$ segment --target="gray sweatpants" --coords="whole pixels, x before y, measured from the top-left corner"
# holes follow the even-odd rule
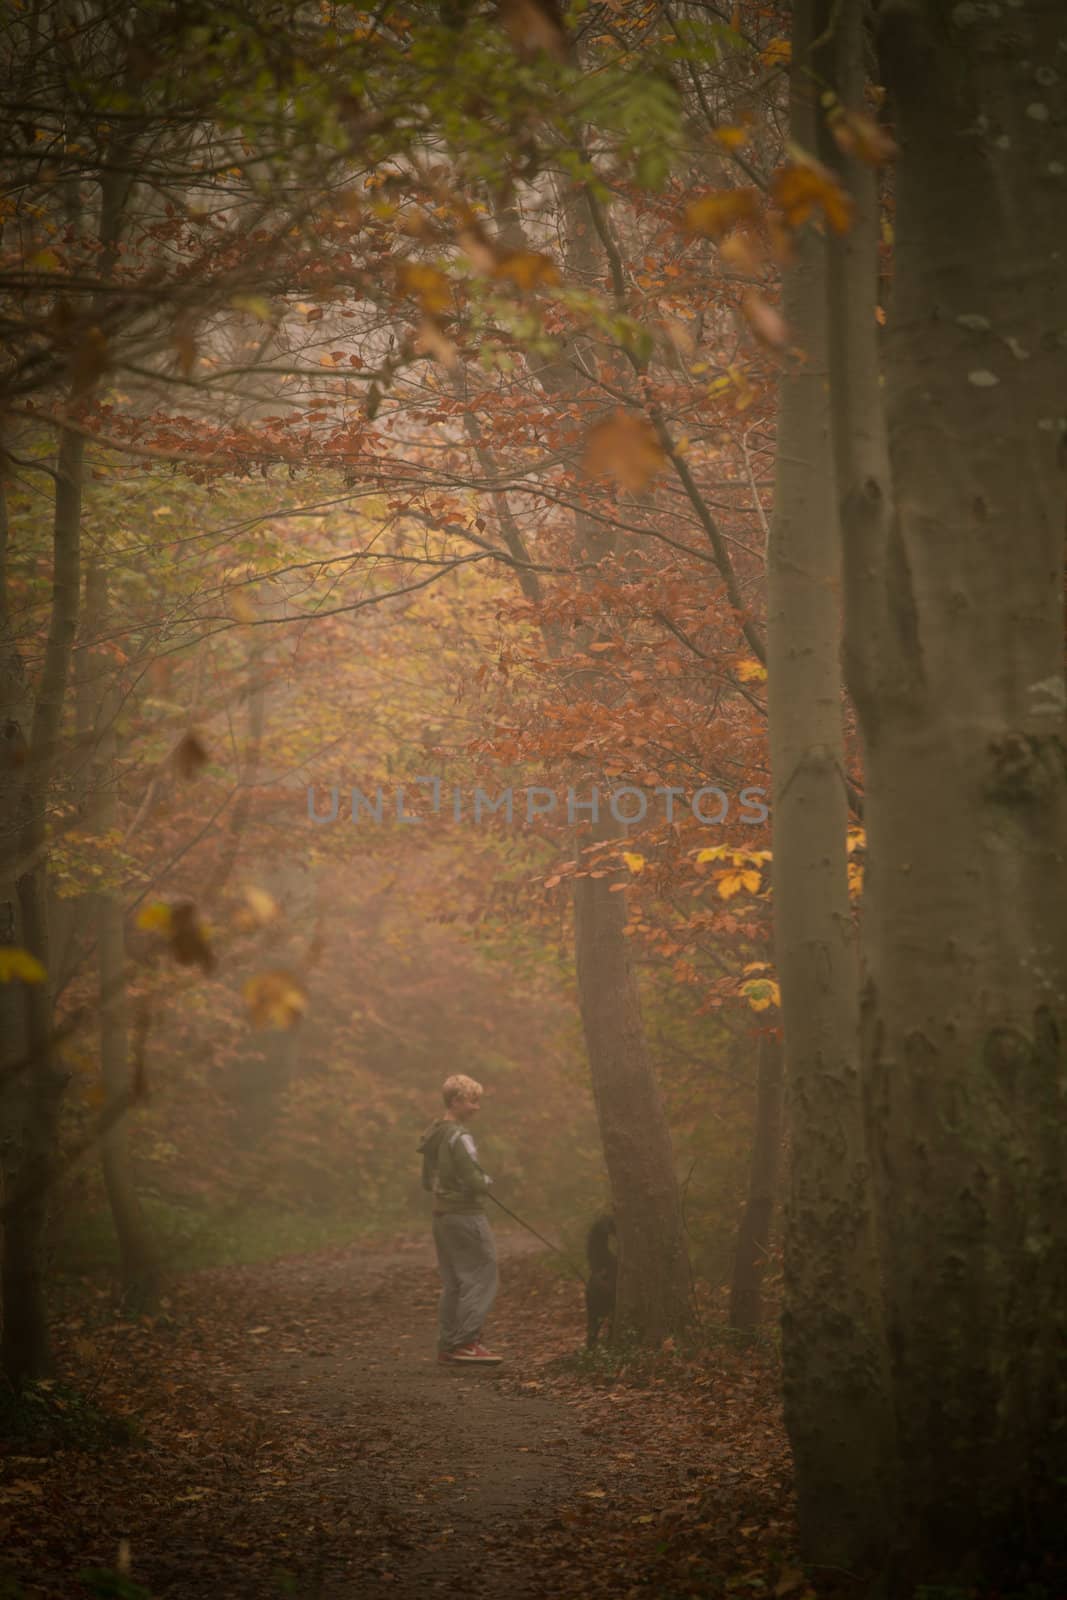
[[[495,1241],[486,1216],[482,1212],[433,1216],[433,1235],[443,1287],[439,1303],[438,1349],[447,1350],[477,1339],[497,1294],[498,1274]]]

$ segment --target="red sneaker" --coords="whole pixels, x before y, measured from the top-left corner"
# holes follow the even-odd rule
[[[488,1364],[499,1364],[504,1358],[489,1351],[477,1341],[473,1341],[467,1344],[457,1347],[451,1353],[449,1360],[453,1362]]]
[[[438,1351],[437,1362],[440,1364],[452,1364],[452,1355],[450,1351],[442,1349]]]

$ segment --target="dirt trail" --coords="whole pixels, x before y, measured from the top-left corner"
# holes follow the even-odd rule
[[[279,1526],[308,1524],[311,1548],[301,1553],[296,1593],[336,1600],[379,1591],[414,1596],[440,1591],[492,1597],[539,1595],[545,1592],[525,1553],[531,1526],[557,1525],[560,1502],[569,1503],[589,1457],[570,1407],[524,1388],[520,1330],[510,1324],[505,1292],[492,1323],[492,1342],[507,1364],[491,1369],[443,1369],[436,1361],[437,1270],[430,1242],[384,1254],[354,1252],[346,1258],[276,1268],[267,1282],[251,1273],[246,1284],[227,1273],[234,1313],[279,1331],[281,1350],[261,1334],[252,1339],[248,1364],[234,1378],[235,1396],[261,1419],[270,1434],[261,1444],[263,1486],[248,1478],[232,1485],[241,1504],[249,1493],[269,1504]],[[272,1461],[284,1459],[289,1420],[298,1414],[301,1449],[298,1477],[279,1489],[271,1486]],[[305,1319],[311,1306],[320,1324],[319,1343],[310,1351],[286,1339],[285,1329]],[[503,1272],[514,1257],[541,1248],[521,1235],[496,1235]],[[217,1578],[224,1581],[225,1545],[217,1549]]]
[[[562,1372],[556,1359],[579,1349],[584,1333],[581,1284],[547,1274],[528,1235],[497,1231],[502,1286],[485,1337],[506,1359],[500,1368],[450,1369],[436,1363],[437,1272],[429,1237],[343,1249],[259,1266],[190,1272],[169,1293],[169,1316],[154,1323],[116,1320],[109,1294],[85,1289],[57,1329],[62,1379],[111,1411],[127,1411],[141,1430],[137,1444],[99,1454],[36,1454],[0,1444],[0,1593],[42,1600],[87,1600],[92,1593],[142,1600],[347,1600],[455,1594],[476,1600],[614,1600],[628,1597],[780,1592],[793,1541],[787,1457],[772,1363],[713,1341],[698,1359],[662,1357],[625,1375]],[[82,1570],[120,1568],[127,1552],[133,1590],[110,1578],[80,1582]]]
[[[143,1443],[94,1457],[68,1451],[48,1458],[5,1451],[0,1460],[0,1571],[30,1595],[66,1600],[87,1592],[76,1578],[83,1568],[115,1569],[121,1542],[128,1542],[131,1578],[159,1600],[283,1600],[349,1600],[379,1593],[412,1597],[450,1591],[488,1600],[548,1593],[536,1554],[539,1541],[558,1539],[576,1496],[596,1480],[595,1457],[575,1407],[544,1393],[537,1365],[581,1344],[581,1285],[553,1285],[555,1320],[539,1328],[535,1360],[509,1280],[522,1260],[542,1248],[525,1234],[496,1232],[503,1285],[486,1336],[506,1361],[498,1368],[444,1368],[436,1360],[437,1271],[429,1237],[384,1246],[366,1245],[267,1265],[191,1272],[170,1292],[171,1322],[153,1327],[119,1322],[102,1334],[76,1318],[59,1331],[67,1378],[130,1411],[144,1429]]]

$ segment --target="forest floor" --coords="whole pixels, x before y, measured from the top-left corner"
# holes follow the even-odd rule
[[[720,1323],[707,1321],[698,1349],[624,1358],[580,1355],[584,1334],[582,1285],[549,1269],[529,1236],[497,1232],[502,1286],[484,1337],[506,1359],[499,1368],[447,1369],[435,1361],[436,1267],[429,1237],[353,1246],[256,1266],[211,1268],[185,1274],[169,1288],[163,1316],[138,1320],[117,1317],[112,1291],[83,1284],[57,1326],[58,1378],[37,1397],[55,1416],[69,1417],[85,1404],[128,1420],[131,1442],[92,1452],[8,1440],[0,1446],[0,1596],[72,1600],[107,1594],[123,1600],[346,1600],[462,1594],[465,1600],[760,1595],[798,1600],[843,1592],[832,1575],[805,1574],[796,1558],[788,1448],[781,1422],[776,1358],[770,1340],[742,1348]]]

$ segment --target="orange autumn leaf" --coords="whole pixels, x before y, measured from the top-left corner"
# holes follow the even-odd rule
[[[838,107],[829,119],[833,137],[841,150],[872,166],[878,166],[892,161],[897,153],[897,146],[885,129],[871,117],[865,113],[848,110]]]
[[[780,67],[790,63],[792,55],[790,39],[783,37],[773,38],[760,55],[760,59],[763,65],[769,68]]]
[[[759,295],[751,290],[742,295],[741,310],[753,332],[763,343],[780,348],[787,344],[789,335],[787,325],[781,314]]]
[[[643,418],[618,410],[612,416],[597,424],[587,432],[582,468],[588,476],[611,475],[623,488],[636,492],[644,490],[667,461],[652,425]]]
[[[499,19],[513,46],[521,56],[531,57],[542,51],[560,62],[565,61],[567,53],[567,40],[561,12],[556,0],[499,0],[498,9]]]
[[[448,310],[451,304],[451,293],[448,280],[441,271],[424,263],[409,261],[400,263],[396,274],[401,291],[416,299],[423,311],[430,315]]]
[[[532,251],[515,251],[505,255],[497,261],[492,269],[492,276],[498,279],[508,279],[522,289],[529,289],[544,285],[555,285],[561,281],[559,271],[554,261],[547,255]]]
[[[829,171],[818,162],[806,161],[778,168],[771,178],[771,195],[792,228],[799,227],[819,209],[829,225],[837,233],[845,233],[852,222],[852,201]]]
[[[414,341],[414,350],[438,361],[448,369],[453,370],[460,365],[459,352],[454,344],[443,331],[436,319],[426,315],[421,322]]]
[[[690,201],[685,208],[684,225],[688,232],[715,238],[721,237],[728,229],[740,223],[756,221],[759,216],[759,196],[754,188],[736,188],[715,191]]]
[[[718,242],[718,249],[721,260],[728,265],[748,274],[757,273],[765,258],[766,252],[763,242],[755,231],[748,227],[740,227],[732,230]]]
[[[461,229],[457,236],[458,241],[476,271],[487,274],[493,272],[497,263],[496,253],[491,242],[487,239],[479,224],[475,221]]]
[[[160,932],[169,935],[171,927],[171,915],[169,905],[163,902],[151,902],[143,907],[136,915],[136,926],[141,930],[153,932]]]

